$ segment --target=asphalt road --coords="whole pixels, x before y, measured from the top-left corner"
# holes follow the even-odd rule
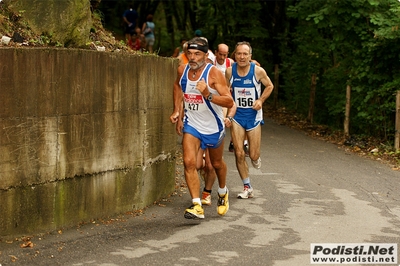
[[[262,135],[262,166],[260,170],[251,168],[250,174],[255,193],[254,199],[237,199],[235,195],[243,189],[235,166],[234,154],[227,151],[229,136],[225,142],[225,159],[228,165],[228,187],[230,191],[230,210],[223,218],[216,212],[216,185],[213,191],[213,205],[205,208],[205,220],[187,220],[183,218],[184,209],[190,205],[190,198],[186,187],[180,187],[175,194],[146,209],[139,215],[122,215],[118,217],[111,217],[76,227],[32,237],[33,248],[20,248],[22,242],[0,243],[0,265],[7,265],[203,265],[270,265],[279,266],[310,265],[310,244],[315,243],[400,243],[400,172],[391,170],[387,165],[346,152],[332,144],[310,138],[303,133],[266,120]],[[399,265],[377,263],[369,265]]]

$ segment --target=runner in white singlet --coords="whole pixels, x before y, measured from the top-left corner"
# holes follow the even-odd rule
[[[215,50],[215,59],[214,64],[225,76],[225,73],[226,69],[230,67],[234,62],[231,58],[227,57],[229,56],[229,47],[225,44],[222,43],[217,46],[217,50]]]
[[[196,166],[196,160],[199,150],[207,148],[209,151],[210,159],[215,170],[219,181],[217,211],[219,215],[225,215],[229,208],[228,191],[226,184],[226,180],[227,168],[222,156],[223,154],[223,141],[225,133],[224,120],[222,107],[231,108],[234,103],[225,79],[221,72],[212,65],[206,63],[208,52],[208,45],[206,41],[196,37],[188,42],[188,48],[187,55],[190,62],[186,65],[179,65],[177,72],[177,77],[174,83],[174,110],[170,117],[170,121],[177,124],[176,128],[178,134],[183,135],[182,146],[183,144],[183,157],[185,176],[186,182],[192,198],[192,206],[186,209],[184,217],[188,219],[204,218],[204,210],[201,203],[200,196],[200,182]],[[184,105],[184,113],[182,110]]]

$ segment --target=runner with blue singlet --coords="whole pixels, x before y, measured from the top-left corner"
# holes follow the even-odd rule
[[[271,94],[273,89],[273,85],[265,70],[251,61],[252,51],[250,43],[246,42],[238,42],[234,51],[236,63],[226,70],[225,77],[231,88],[232,95],[236,105],[236,113],[233,118],[233,122],[231,128],[231,135],[235,151],[236,165],[244,187],[243,192],[238,194],[238,198],[246,199],[254,197],[254,192],[250,182],[249,171],[247,163],[245,159],[245,152],[243,148],[243,143],[247,136],[249,147],[249,156],[255,169],[261,169],[260,145],[261,143],[261,125],[264,124],[263,118],[262,107],[263,103]],[[266,88],[262,91],[262,85]]]

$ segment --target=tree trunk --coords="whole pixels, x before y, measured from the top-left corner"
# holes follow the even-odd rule
[[[400,90],[398,90],[396,94],[396,113],[395,130],[395,147],[394,147],[397,152],[400,148],[399,146],[400,144]]]
[[[311,123],[313,123],[314,104],[315,102],[316,84],[316,74],[312,74],[311,81],[310,96],[309,103],[309,107],[308,118],[307,120]]]
[[[348,137],[349,135],[349,128],[350,116],[350,112],[351,100],[350,102],[351,94],[351,89],[350,85],[347,85],[346,90],[346,101],[345,112],[344,129],[344,133],[345,137]]]

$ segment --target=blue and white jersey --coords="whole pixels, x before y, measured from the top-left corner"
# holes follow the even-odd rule
[[[258,110],[251,109],[255,100],[259,99],[261,92],[261,82],[256,81],[255,72],[255,63],[251,62],[250,65],[250,69],[246,76],[242,77],[237,74],[237,63],[235,62],[232,66],[232,75],[230,79],[230,83],[232,88],[232,95],[237,107],[237,110],[234,119],[262,121],[263,117],[262,109]]]
[[[215,95],[219,95],[218,91],[210,87],[208,83],[209,72],[212,67],[216,67],[208,63],[207,64],[198,80],[192,81],[188,79],[188,74],[190,67],[188,63],[179,82],[184,95],[184,126],[189,125],[197,130],[199,133],[207,135],[224,131],[223,112],[222,107],[211,102],[205,99],[196,87],[197,82],[204,78],[205,81],[210,92]]]

